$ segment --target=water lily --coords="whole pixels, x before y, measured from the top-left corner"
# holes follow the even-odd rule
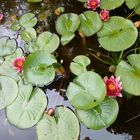
[[[3,20],[4,16],[1,12],[0,15],[0,22]]]
[[[108,21],[110,17],[109,15],[109,11],[107,10],[101,10],[99,14],[101,19],[104,21]]]
[[[104,78],[104,81],[106,85],[107,92],[107,96],[116,97],[116,96],[121,97],[122,97],[121,91],[122,89],[122,83],[120,82],[120,78],[118,77],[116,78],[112,75],[109,79],[106,75]]]
[[[25,60],[25,58],[23,57],[17,57],[13,62],[13,66],[18,73],[21,73],[23,71],[23,67]]]
[[[100,5],[100,0],[87,0],[87,8],[89,9],[96,10]]]

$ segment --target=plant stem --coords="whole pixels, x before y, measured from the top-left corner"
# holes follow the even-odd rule
[[[121,51],[118,59],[117,64],[120,62],[123,56],[124,51]]]
[[[136,119],[139,117],[140,117],[140,113],[139,115],[133,117],[127,120],[126,123],[127,123]]]
[[[124,59],[130,52],[140,50],[140,48],[134,48],[126,52],[123,56]]]
[[[129,19],[133,16],[137,14],[133,11],[125,18]]]

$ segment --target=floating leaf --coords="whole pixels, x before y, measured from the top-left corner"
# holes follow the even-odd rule
[[[124,50],[132,46],[135,42],[137,38],[138,34],[138,32],[132,21],[129,20],[122,17],[117,16],[112,16],[108,22],[104,22],[104,25],[102,29],[97,34],[99,38],[98,39],[101,46],[102,47],[107,50],[116,52]]]
[[[116,100],[111,98],[107,98],[97,106],[89,110],[77,110],[77,112],[76,110],[77,116],[81,122],[82,123],[87,127],[91,129],[98,130],[98,129],[102,129],[102,128],[110,126],[116,119],[118,115],[119,109],[119,108],[118,104]]]
[[[7,107],[6,111],[7,117],[9,122],[19,128],[27,128],[31,127],[37,123],[39,121],[43,114],[47,104],[47,101],[45,93],[40,89],[39,88],[35,88],[33,91],[33,87],[30,85],[24,85],[20,80],[19,85],[19,94],[15,101],[9,106]]]
[[[70,102],[75,108],[80,109],[90,109],[102,102],[104,100],[106,93],[106,89],[104,81],[102,79],[97,73],[93,72],[89,71],[91,72],[83,72],[82,74],[78,75],[78,77],[73,80],[74,81],[70,83],[67,90],[67,95]],[[100,84],[100,89],[99,87]]]
[[[46,85],[53,81],[53,80],[55,77],[55,69],[53,67],[53,63],[56,63],[57,61],[54,56],[49,53],[46,51],[38,51],[36,52],[35,52],[29,55],[26,59],[24,66],[24,76],[25,78],[28,82],[33,84],[34,85],[39,85],[41,86],[45,84]]]
[[[72,32],[67,32],[63,34],[61,38],[61,43],[63,46],[69,43],[75,36],[76,35]]]
[[[73,62],[71,62],[70,67],[71,72],[76,75],[78,75],[83,72],[88,70],[86,70],[86,65],[87,67],[90,63],[90,59],[87,57],[83,55],[78,55],[80,56],[76,56],[73,60]]]
[[[39,50],[45,50],[51,53],[53,52],[58,48],[59,44],[59,38],[56,34],[49,32],[44,32],[42,33],[38,36],[37,43],[39,47]]]
[[[139,4],[140,4],[140,0],[125,0],[125,2],[129,9],[133,9],[135,7]]]
[[[81,33],[88,37],[93,35],[94,34],[98,31],[99,31],[102,26],[102,22],[100,18],[98,13],[93,11],[86,11],[79,15],[81,23],[78,29],[79,33]]]
[[[37,41],[31,41],[33,42],[29,42],[24,45],[24,49],[27,51],[25,52],[32,53],[39,50],[39,47],[37,43],[35,42]]]
[[[36,32],[34,28],[26,28],[25,30],[21,32],[21,37],[24,41],[29,42],[36,38]]]
[[[100,8],[103,9],[110,10],[120,7],[124,2],[124,0],[101,0],[100,4]]]
[[[139,60],[140,58],[140,54],[131,54],[133,55],[129,55],[127,58],[129,63],[125,62],[126,61],[121,61],[117,66],[115,73],[115,75],[121,79],[123,87],[123,90],[129,93],[130,94],[138,96],[140,96],[140,89],[139,91],[140,83],[140,64]]]
[[[57,19],[56,24],[56,29],[59,34],[62,35],[67,32],[73,32],[74,33],[77,29],[80,23],[80,20],[78,15],[73,13],[66,13],[68,14],[63,14]]]
[[[18,31],[21,27],[18,21],[14,21],[11,26],[11,29],[14,31]]]
[[[4,108],[12,103],[16,98],[18,94],[18,88],[17,84],[15,80],[9,77],[5,76],[0,76],[0,110],[4,109]]]
[[[140,1],[139,4],[135,7],[134,12],[135,10],[136,14],[140,15]]]
[[[79,135],[79,124],[78,120],[72,111],[67,108],[61,107],[56,107],[56,111],[55,116],[50,116],[46,114],[45,113],[42,119],[41,119],[37,125],[37,134],[38,140],[70,140],[77,140]]]
[[[25,28],[31,27],[29,28],[31,28],[35,26],[37,22],[37,19],[33,13],[26,13],[28,14],[24,14],[19,20],[20,25],[24,27]]]
[[[77,1],[83,2],[87,2],[87,0],[79,0]]]
[[[0,57],[6,56],[14,53],[16,49],[17,45],[17,44],[15,39],[11,39],[8,37],[4,37],[0,38],[0,43],[1,41],[0,46]]]

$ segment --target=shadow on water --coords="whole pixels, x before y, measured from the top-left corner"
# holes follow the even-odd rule
[[[12,18],[17,18],[21,15],[28,12],[32,12],[36,14],[38,18],[39,22],[36,28],[39,33],[46,30],[56,32],[54,27],[55,21],[57,17],[54,14],[54,10],[60,6],[65,6],[65,12],[81,13],[84,9],[81,3],[74,0],[44,0],[44,2],[37,4],[31,4],[27,3],[23,0],[0,0],[0,12],[4,13],[5,18],[3,22],[0,26],[0,37],[5,36],[9,36],[12,38],[16,38],[18,42],[18,46],[23,47],[25,43],[19,39],[16,33],[8,29],[8,28],[11,23]],[[99,130],[97,131],[88,129],[82,125],[81,126],[80,140],[140,140],[140,133],[139,135],[140,127],[140,98],[138,97],[127,100],[123,98],[123,99],[118,100],[120,105],[120,110],[119,115],[115,123],[110,127],[106,129]],[[70,73],[69,66],[72,59],[77,55],[82,54],[87,55],[87,51],[86,47],[90,48],[94,48],[100,51],[105,51],[100,49],[97,41],[97,37],[95,36],[86,39],[85,43],[78,34],[74,40],[64,47],[60,46],[57,52],[59,62],[63,59],[63,66],[66,71],[66,77],[64,78],[63,85],[61,88],[65,90],[69,82],[74,76]],[[31,140],[36,140],[35,127],[29,129],[23,130],[17,128],[9,124],[7,120],[5,114],[4,110],[0,112],[0,140],[26,140],[24,139]],[[74,108],[70,105],[68,101],[61,96],[58,95],[58,91],[61,80],[60,78],[49,86],[42,89],[46,91],[46,94],[49,100],[48,108],[53,107],[57,105],[63,105],[68,107],[74,110]],[[94,58],[90,56],[92,62],[90,67],[87,68],[93,69],[101,75],[109,74],[107,67],[98,61]],[[127,8],[122,7],[118,9],[119,13],[124,13],[126,17],[129,12]],[[113,11],[112,15],[117,14],[117,11]]]

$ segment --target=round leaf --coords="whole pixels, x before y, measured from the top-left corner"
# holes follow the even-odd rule
[[[139,4],[140,4],[140,1],[138,0],[125,0],[125,2],[129,9],[133,9],[135,7]]]
[[[107,50],[116,52],[124,50],[132,46],[135,42],[137,38],[138,34],[138,32],[132,21],[129,20],[122,17],[117,16],[112,16],[108,22],[104,22],[104,24],[103,28],[99,31],[97,35],[98,35],[98,39],[101,46],[102,47]]]
[[[81,23],[78,29],[79,33],[81,33],[88,37],[93,35],[94,34],[98,31],[99,31],[102,26],[102,22],[100,18],[98,13],[93,11],[86,11],[79,15]]]
[[[75,108],[80,109],[90,109],[97,105],[104,100],[106,92],[106,89],[104,81],[102,79],[97,73],[89,71],[90,72],[84,72],[77,77],[74,81],[69,84],[67,91],[67,95],[70,102]],[[99,87],[100,84],[100,89]]]
[[[13,31],[17,31],[20,30],[21,27],[18,21],[14,21],[11,26],[11,28]]]
[[[140,1],[139,4],[135,7],[134,12],[135,10],[136,14],[140,15]]]
[[[45,113],[42,119],[41,119],[37,125],[37,134],[38,140],[77,140],[79,135],[79,124],[78,120],[72,111],[66,108],[62,107],[57,107],[56,110],[55,116],[53,117],[46,114]]]
[[[24,14],[19,20],[20,25],[24,27],[25,28],[31,27],[31,28],[35,26],[37,22],[37,19],[33,13],[26,13],[28,14]]]
[[[119,7],[124,3],[124,0],[101,0],[100,4],[100,8],[103,9],[111,10]]]
[[[54,56],[49,53],[46,51],[38,51],[36,52],[35,52],[29,55],[26,60],[24,66],[24,76],[26,80],[30,83],[34,85],[40,85],[38,86],[46,85],[53,81],[53,80],[55,77],[55,69],[53,67],[53,63],[56,63],[57,61]]]
[[[3,37],[1,38],[0,39],[0,43],[1,41],[0,46],[0,57],[6,56],[14,53],[16,49],[17,45],[16,41],[14,40],[16,39],[11,39],[8,37]]]
[[[73,13],[66,13],[68,14],[63,14],[57,19],[56,24],[56,29],[59,34],[62,35],[67,32],[73,32],[74,33],[77,29],[80,23],[80,20],[78,15]]]
[[[44,32],[38,36],[37,43],[39,47],[39,50],[45,50],[51,53],[53,52],[58,48],[59,44],[59,38],[56,34],[48,32]]]
[[[20,80],[19,85],[19,94],[16,100],[9,106],[8,106],[6,111],[8,120],[9,122],[19,128],[27,128],[31,127],[37,123],[39,121],[43,114],[47,104],[47,100],[45,94],[41,89],[37,88],[36,87],[33,91],[33,87],[30,85],[23,85],[23,84]]]
[[[4,109],[4,108],[12,103],[16,98],[18,94],[18,87],[16,81],[9,77],[5,76],[0,76],[0,110]]]
[[[116,69],[115,74],[118,78],[119,76],[122,82],[123,88],[124,91],[128,92],[128,93],[133,95],[140,96],[140,89],[139,91],[140,83],[140,62],[137,60],[140,59],[140,54],[134,54],[129,56],[128,55],[128,60],[130,64],[126,63],[128,62],[122,61],[118,64]]]
[[[119,108],[118,104],[116,100],[111,98],[107,98],[97,106],[89,110],[77,110],[76,113],[77,111],[77,116],[82,123],[87,127],[91,129],[98,130],[103,128],[106,127],[110,126],[116,119],[118,115],[119,109]]]
[[[36,38],[36,32],[34,28],[26,28],[25,30],[21,32],[21,37],[24,41],[29,42],[34,39]]]

